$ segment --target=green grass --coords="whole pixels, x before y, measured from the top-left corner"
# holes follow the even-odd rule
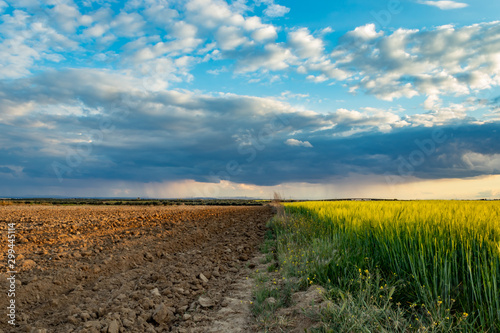
[[[276,246],[276,236],[272,229],[267,229],[265,236],[265,240],[260,249],[265,256],[259,263],[266,264],[266,268],[255,271],[252,277],[255,283],[252,295],[251,310],[259,327],[262,332],[275,331],[280,328],[283,324],[276,314],[280,308],[290,306],[292,302],[292,293],[297,290],[296,284],[291,281],[285,280],[281,276],[275,254]],[[269,301],[273,298],[273,302]]]
[[[456,331],[487,332],[500,332],[500,202],[428,201],[413,202],[310,202],[285,204],[286,217],[273,220],[272,227],[276,235],[276,251],[282,275],[300,277],[307,284],[317,283],[337,292],[331,294],[332,310],[324,313],[325,330],[350,332],[348,328],[340,329],[334,323],[347,314],[359,325],[361,331],[368,327],[374,331],[411,331],[446,332]],[[383,292],[391,291],[391,295],[374,293],[372,286]],[[370,287],[366,285],[365,275],[371,276]]]

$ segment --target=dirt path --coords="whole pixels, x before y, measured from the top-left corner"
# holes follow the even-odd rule
[[[11,329],[3,313],[0,330],[4,332],[148,332],[191,331],[206,320],[202,311],[220,308],[222,302],[227,302],[228,291],[263,238],[266,222],[272,215],[270,207],[94,207],[88,206],[66,207],[42,206],[0,206],[0,228],[4,242],[6,241],[6,222],[16,222],[18,260],[17,264],[16,313],[17,328]],[[1,252],[1,280],[6,282],[6,249]],[[1,296],[0,303],[2,310],[7,307],[7,297]],[[6,289],[2,287],[2,294],[7,294]]]
[[[173,332],[180,333],[214,333],[218,332],[231,333],[256,332],[258,331],[254,322],[251,311],[252,291],[255,285],[255,281],[250,277],[263,257],[261,254],[249,260],[244,267],[239,270],[238,273],[226,280],[228,284],[226,290],[222,293],[218,293],[218,291],[213,289],[208,291],[203,297],[214,301],[212,307],[203,307],[199,303],[193,311],[188,313],[184,321],[178,323],[178,326],[173,329]]]

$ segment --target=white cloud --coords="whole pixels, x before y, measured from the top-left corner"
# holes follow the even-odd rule
[[[55,1],[55,6],[51,8],[48,12],[51,20],[55,22],[64,32],[69,33],[74,33],[75,29],[80,25],[80,21],[82,16],[78,8],[74,3],[70,2],[66,3],[62,3],[58,1]]]
[[[235,23],[244,21],[244,20],[241,14],[232,12],[230,7],[226,2],[219,0],[190,0],[186,5],[187,12],[186,16],[190,23],[212,29],[224,24],[229,25],[234,25]]]
[[[189,56],[183,56],[175,59],[165,57],[161,57],[140,63],[136,65],[136,71],[145,78],[143,78],[142,87],[146,89],[146,90],[159,91],[168,87],[170,83],[186,81],[187,82],[191,81],[193,78],[189,71],[192,66],[198,61],[197,59]]]
[[[122,12],[118,15],[117,15],[111,23],[110,26],[115,34],[119,36],[131,37],[135,37],[143,34],[143,28],[146,22],[144,20],[142,16],[137,13],[130,13]]]
[[[13,78],[25,76],[30,73],[30,69],[34,64],[35,60],[41,58],[41,53],[25,44],[23,39],[21,37],[9,40],[9,43],[0,43],[0,78]]]
[[[34,108],[34,103],[30,101],[21,102],[11,100],[7,98],[0,98],[0,106],[2,111],[0,114],[0,123],[9,124],[11,119],[16,119],[20,117],[23,117],[30,113]]]
[[[316,83],[320,83],[328,80],[328,77],[326,75],[322,74],[317,76],[311,75],[307,76],[306,79]]]
[[[247,2],[247,0],[233,0],[230,6],[231,6],[232,11],[238,13],[242,14],[248,11],[251,11],[251,8],[246,4]]]
[[[281,97],[288,99],[301,99],[306,98],[311,96],[309,94],[293,93],[289,91],[285,91],[281,93]]]
[[[277,32],[275,27],[270,25],[267,26],[259,29],[252,33],[252,35],[251,35],[253,39],[260,42],[260,41],[273,40],[277,38]]]
[[[311,148],[313,147],[310,142],[306,141],[302,141],[295,139],[291,138],[287,140],[286,139],[285,144],[291,146],[304,147]]]
[[[78,44],[53,28],[44,20],[33,19],[28,13],[20,10],[16,10],[12,13],[1,16],[3,21],[0,25],[0,78],[16,78],[29,75],[32,69],[45,61],[59,62],[65,58],[59,53],[63,50],[75,50]]]
[[[334,29],[329,26],[325,28],[320,31],[320,34],[323,35],[324,35],[334,32]]]
[[[107,25],[99,24],[92,25],[94,26],[85,29],[84,34],[89,37],[91,38],[95,38],[103,36],[107,31],[109,28]]]
[[[288,42],[293,50],[301,57],[303,58],[320,57],[323,53],[324,48],[324,44],[322,40],[311,35],[309,30],[306,28],[301,28],[294,31],[291,31],[288,35]]]
[[[473,104],[467,105],[467,103],[456,103],[450,102],[446,105],[442,105],[442,101],[431,95],[424,103],[424,107],[429,106],[426,104],[433,104],[429,112],[407,116],[406,120],[412,124],[412,126],[422,126],[429,127],[453,124],[458,124],[468,119],[471,122],[480,123],[467,115],[468,112],[477,110],[478,106]]]
[[[198,30],[196,26],[187,23],[183,21],[178,21],[173,24],[171,31],[172,36],[179,39],[194,38],[196,37],[197,33]]]
[[[243,44],[249,40],[244,36],[239,28],[232,26],[221,26],[217,31],[215,35],[218,44],[222,50],[232,50]]]
[[[0,12],[1,14],[4,10],[4,8],[8,7],[8,5],[5,1],[1,0],[0,1]]]
[[[290,10],[288,7],[276,4],[272,3],[274,4],[270,4],[264,11],[264,14],[270,17],[281,17],[287,14]]]
[[[164,26],[171,22],[173,19],[178,17],[179,13],[174,9],[169,7],[169,3],[167,2],[152,0],[146,0],[146,4],[145,8],[143,12],[148,22],[151,22],[161,26]]]
[[[253,72],[261,69],[266,70],[283,70],[289,67],[291,62],[293,62],[296,57],[291,53],[289,49],[283,47],[278,44],[267,44],[262,51],[245,55],[243,55],[238,64],[238,72],[242,73],[249,72]]]
[[[346,136],[357,133],[364,132],[369,132],[375,129],[381,132],[389,132],[393,129],[409,126],[410,124],[407,120],[403,119],[398,115],[391,111],[366,107],[363,112],[355,110],[349,110],[341,108],[337,110],[331,115],[330,119],[337,127],[337,135]]]
[[[91,16],[89,15],[81,15],[78,21],[81,26],[88,26],[92,24],[93,22],[93,20]]]
[[[236,60],[238,68],[246,67],[246,65],[242,65],[238,62],[247,62],[251,52],[259,59],[263,53],[267,53],[266,49],[278,36],[278,30],[274,25],[262,23],[261,18],[256,16],[246,16],[244,15],[248,8],[243,2],[233,2],[231,6],[227,2],[220,0],[191,0],[186,3],[185,7],[186,11],[183,20],[197,29],[197,38],[205,38],[211,48],[210,50],[198,50],[200,54],[204,52],[209,52],[213,49],[218,48],[220,53],[215,57],[209,56],[205,53],[205,60],[225,58],[232,58]],[[278,66],[272,65],[273,61],[270,61],[271,67],[266,70],[272,70]]]
[[[238,73],[254,73],[250,80],[260,79],[265,82],[286,78],[279,73],[268,72],[289,70],[304,75],[304,79],[319,83],[340,81],[353,93],[361,91],[389,101],[401,98],[425,97],[425,109],[436,111],[443,109],[441,98],[446,95],[463,96],[500,85],[500,52],[498,48],[498,37],[500,22],[483,23],[462,27],[448,25],[430,29],[399,29],[391,33],[378,30],[373,23],[357,27],[343,36],[333,50],[326,51],[324,35],[332,31],[330,27],[312,32],[307,28],[291,28],[285,32],[286,42],[277,42],[280,27],[262,22],[262,18],[249,15],[250,9],[243,1],[228,3],[222,0],[193,0],[169,3],[155,0],[130,1],[119,14],[107,7],[82,14],[72,2],[57,2],[54,7],[48,6],[42,14],[36,12],[36,6],[28,5],[34,12],[19,10],[4,16],[0,28],[0,60],[1,76],[15,78],[29,75],[34,68],[42,68],[49,61],[64,63],[67,49],[85,49],[90,53],[87,43],[95,43],[100,48],[88,57],[108,65],[115,60],[122,69],[133,71],[135,75],[154,75],[154,81],[177,82],[194,78],[189,72],[196,63],[222,60],[230,62],[228,69]],[[107,47],[119,37],[124,37],[125,45],[113,55]],[[273,0],[258,0],[255,5],[268,9],[276,5]],[[77,34],[69,33],[76,27],[81,27]]]
[[[275,0],[255,0],[255,4],[259,6],[263,5],[266,7],[263,11],[264,15],[268,16],[269,17],[281,17],[287,14],[290,10],[290,8],[281,5],[275,4]]]
[[[259,128],[268,123],[275,115],[289,115],[295,118],[289,125],[306,133],[335,128],[337,133],[344,132],[356,127],[366,130],[386,131],[390,129],[410,125],[393,112],[365,107],[364,112],[342,109],[323,115],[310,111],[301,111],[287,103],[273,98],[264,98],[226,94],[218,96],[201,95],[191,92],[166,91],[165,86],[158,89],[145,89],[144,84],[161,84],[152,77],[150,82],[145,82],[140,78],[111,71],[86,69],[52,73],[43,75],[34,81],[26,80],[26,87],[34,85],[39,87],[36,95],[28,92],[29,99],[10,100],[4,99],[0,102],[11,118],[24,118],[28,113],[37,114],[43,104],[43,114],[47,115],[58,110],[71,114],[75,110],[75,115],[81,116],[85,104],[104,106],[116,95],[122,93],[129,97],[131,107],[138,113],[146,113],[150,116],[176,119],[181,116],[190,119],[196,111],[200,130],[205,126],[215,126],[219,118],[213,118],[214,123],[203,122],[216,113],[228,117],[228,123],[244,128],[250,125],[248,118],[254,123],[251,127]],[[144,64],[152,67],[148,71],[162,73],[162,77],[178,68],[190,65],[192,59],[183,57],[174,62],[168,59],[161,59]],[[282,95],[288,98],[307,98],[307,94],[292,94],[286,90]],[[71,86],[70,82],[82,82],[68,90],[62,88]],[[76,108],[72,107],[75,102],[79,103]],[[164,113],[166,107],[171,113]],[[235,129],[227,129],[234,134]],[[175,127],[174,121],[169,126]],[[57,109],[53,105],[60,105]],[[152,93],[146,90],[157,91]]]
[[[417,30],[399,29],[386,37],[369,25],[348,33],[331,55],[334,61],[334,68],[345,72],[353,90],[361,88],[368,93],[389,101],[398,98],[405,97],[409,98],[419,95],[433,96],[450,95],[464,96],[474,91],[486,89],[500,85],[500,53],[497,39],[500,22],[491,22],[456,28],[450,25],[439,27],[433,30]],[[329,72],[322,71],[326,76]],[[429,100],[427,106],[431,105]]]
[[[432,110],[439,106],[441,99],[436,95],[429,95],[423,104],[423,107],[427,110]]]
[[[468,7],[468,5],[469,4],[455,1],[444,0],[441,0],[437,1],[419,1],[419,3],[431,6],[439,7],[438,8],[443,10],[458,9]]]
[[[463,155],[462,158],[467,167],[473,170],[482,172],[495,173],[500,172],[500,154],[484,154],[473,152],[468,152]]]
[[[347,33],[346,36],[350,37],[354,39],[359,39],[365,41],[366,41],[379,37],[383,35],[382,31],[378,32],[377,33],[375,24],[371,23],[363,26],[357,27],[354,30]]]
[[[252,31],[268,26],[267,24],[263,24],[259,16],[252,16],[250,17],[245,17],[244,21],[241,24],[242,27],[247,31]]]

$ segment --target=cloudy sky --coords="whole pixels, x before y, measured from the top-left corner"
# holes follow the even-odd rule
[[[269,198],[274,190],[289,198],[377,197],[382,198],[500,198],[500,1],[351,0],[347,1],[223,0],[132,0],[126,1],[72,0],[0,0],[0,196],[197,197],[243,196]]]

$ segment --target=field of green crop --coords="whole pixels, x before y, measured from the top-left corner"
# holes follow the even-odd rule
[[[366,202],[336,201],[332,202],[305,202],[285,204],[285,214],[275,219],[272,225],[277,237],[277,255],[284,274],[305,278],[309,284],[318,283],[327,287],[334,305],[330,312],[326,310],[322,319],[331,331],[418,331],[441,332],[460,331],[483,332],[500,332],[500,202],[472,201],[454,201]],[[344,321],[343,327],[338,326],[338,320]]]

